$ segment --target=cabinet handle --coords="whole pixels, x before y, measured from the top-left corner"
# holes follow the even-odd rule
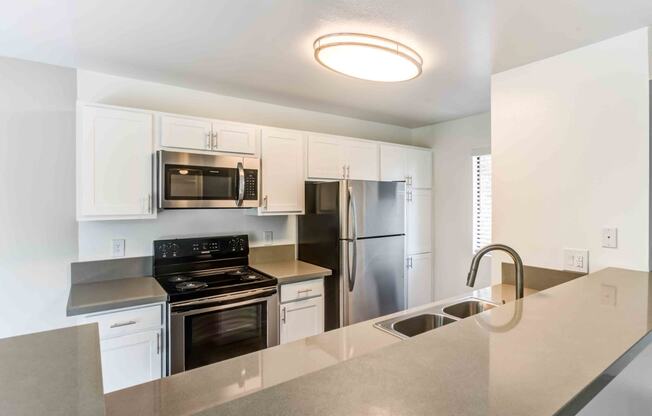
[[[346,177],[349,178],[350,178],[350,165],[347,165],[346,168]]]
[[[206,133],[206,148],[210,150],[211,148],[212,150],[212,134],[210,131]]]
[[[342,178],[345,179],[346,177],[346,165],[343,165],[342,170]]]
[[[122,322],[118,323],[113,323],[115,324],[110,325],[110,328],[115,328],[127,326],[136,324],[137,323],[135,320],[131,320],[131,321]]]
[[[216,150],[218,146],[217,140],[218,138],[218,133],[216,132],[211,135],[211,148],[214,150]]]
[[[157,333],[157,355],[160,355],[161,348],[160,337],[160,333]]]
[[[407,265],[406,265],[408,269],[411,269],[413,265],[412,258],[413,257],[408,257],[406,260]]]
[[[302,290],[298,290],[297,292],[298,296],[299,294],[311,292],[314,289],[304,289]]]
[[[412,186],[412,176],[407,176],[406,179],[406,185],[408,186]]]
[[[263,199],[263,208],[266,210],[268,207],[268,197],[266,194]]]
[[[282,310],[282,317],[281,319],[283,323],[286,323],[286,307],[283,307]]]

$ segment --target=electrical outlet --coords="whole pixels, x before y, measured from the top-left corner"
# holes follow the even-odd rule
[[[617,228],[603,228],[602,235],[602,247],[609,248],[617,248],[618,243],[617,242]]]
[[[112,256],[115,257],[124,257],[125,255],[125,239],[113,239],[112,242]]]
[[[584,273],[588,273],[588,250],[582,249],[564,249],[564,259],[563,266],[564,270],[577,272]]]

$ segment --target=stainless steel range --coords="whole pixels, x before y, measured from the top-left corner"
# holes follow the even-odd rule
[[[170,375],[263,349],[278,344],[278,314],[277,280],[248,268],[249,245],[247,235],[160,240],[154,242],[154,276],[168,294],[169,306],[169,358],[168,367]]]

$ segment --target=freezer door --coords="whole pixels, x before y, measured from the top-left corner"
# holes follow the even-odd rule
[[[405,184],[401,182],[352,181],[346,181],[347,190],[355,205],[357,233],[358,238],[405,234],[405,203]]]
[[[343,324],[348,325],[385,315],[405,309],[404,248],[404,236],[393,236],[380,238],[360,239],[353,241],[342,241],[344,256],[344,263],[342,267],[343,282],[340,286],[343,300]],[[352,253],[356,244],[357,254],[354,262]],[[355,269],[355,278],[351,280],[353,266]]]

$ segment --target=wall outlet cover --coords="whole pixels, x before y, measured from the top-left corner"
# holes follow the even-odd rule
[[[603,228],[602,233],[602,247],[609,248],[617,248],[618,244],[617,228]]]
[[[584,249],[569,249],[567,248],[562,251],[564,252],[563,267],[564,270],[582,273],[588,273],[588,250]]]
[[[125,239],[113,239],[112,242],[112,256],[115,257],[124,257],[125,255]]]

